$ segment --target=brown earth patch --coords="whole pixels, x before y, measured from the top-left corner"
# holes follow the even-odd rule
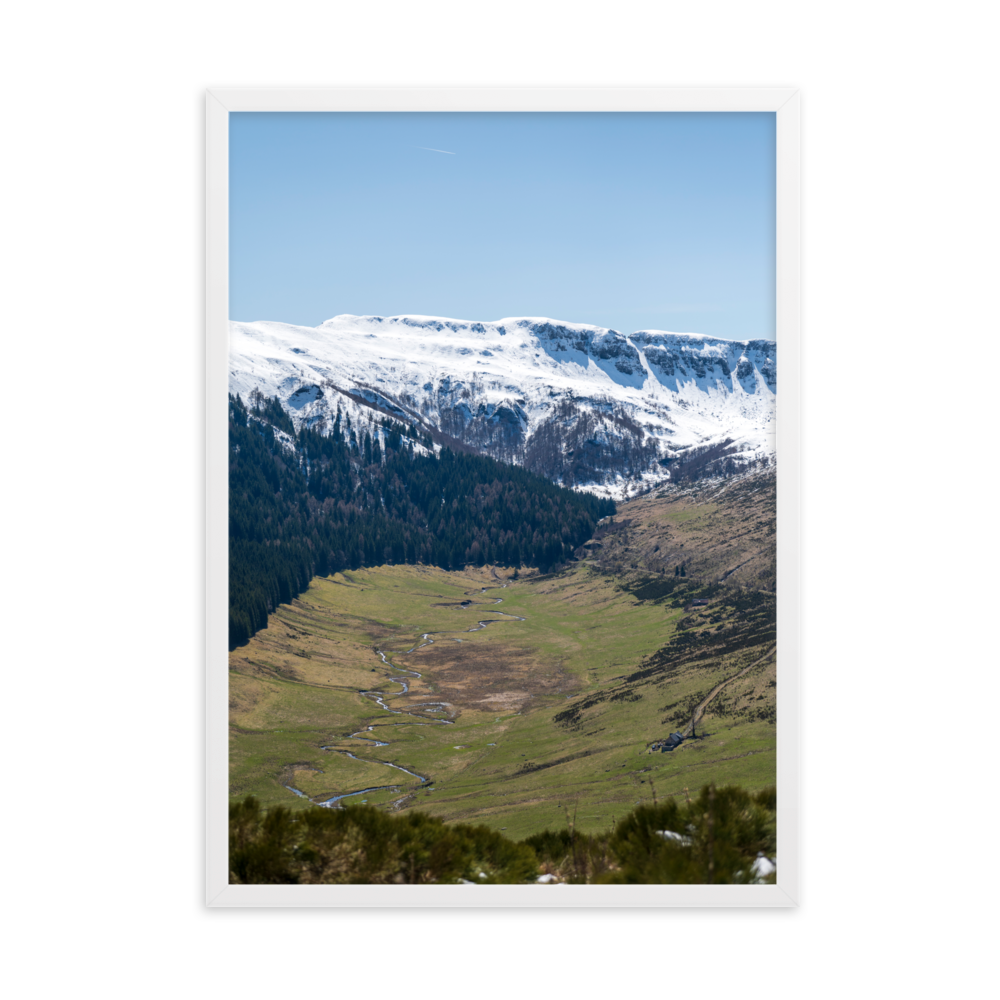
[[[518,711],[564,697],[578,686],[578,680],[538,655],[535,650],[504,645],[496,642],[468,642],[424,647],[418,655],[401,661],[422,673],[432,689],[436,699],[464,708],[486,712],[501,711]],[[405,698],[393,699],[394,707],[401,707]]]

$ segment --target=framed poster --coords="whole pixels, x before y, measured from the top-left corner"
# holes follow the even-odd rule
[[[781,457],[777,562],[783,586],[778,593],[778,630],[783,651],[777,702],[783,720],[778,758],[778,818],[782,841],[781,878],[776,886],[609,886],[567,887],[575,907],[719,906],[786,907],[799,905],[799,608],[800,214],[800,85],[768,87],[579,86],[365,87],[294,88],[208,87],[204,90],[206,113],[206,532],[207,906],[408,906],[519,907],[526,904],[520,887],[490,886],[488,898],[443,900],[435,887],[409,887],[402,902],[395,887],[228,885],[226,855],[227,679],[220,666],[227,655],[227,489],[226,398],[230,389],[229,322],[262,317],[230,313],[231,294],[262,308],[284,309],[280,298],[253,298],[268,291],[241,229],[240,272],[233,275],[230,233],[244,221],[230,216],[233,149],[248,162],[253,129],[243,129],[233,141],[233,116],[349,116],[354,120],[339,130],[343,151],[380,143],[381,162],[392,161],[396,186],[409,170],[422,174],[461,161],[463,151],[422,144],[406,116],[439,122],[426,132],[449,132],[439,121],[444,114],[466,122],[463,138],[485,164],[493,131],[502,172],[519,173],[527,206],[521,241],[529,266],[504,272],[518,239],[502,212],[516,213],[515,203],[502,204],[499,217],[486,191],[497,184],[496,161],[479,191],[467,176],[453,180],[479,218],[445,218],[448,246],[436,246],[425,214],[413,213],[428,254],[443,254],[453,270],[461,266],[463,226],[505,234],[508,241],[488,267],[533,301],[555,301],[540,315],[601,326],[655,331],[666,327],[652,313],[670,317],[671,330],[696,317],[701,333],[731,340],[781,339],[784,377],[774,453]],[[592,276],[561,281],[557,265],[542,297],[530,272],[554,257],[569,258],[568,268],[586,269],[589,260],[579,247],[608,247],[609,233],[624,232],[619,257],[644,234],[649,241],[629,258],[629,269],[641,272],[643,257],[656,256],[656,240],[638,215],[644,200],[629,191],[629,178],[642,185],[651,216],[663,209],[652,195],[657,162],[671,164],[662,147],[645,146],[639,116],[684,115],[693,130],[686,141],[705,147],[699,169],[715,162],[723,185],[740,173],[725,168],[737,153],[718,123],[728,120],[737,136],[743,121],[773,117],[773,268],[757,272],[758,284],[772,275],[776,291],[771,305],[749,287],[727,298],[717,285],[736,282],[740,264],[719,260],[713,286],[710,247],[685,282],[694,296],[643,304],[641,282],[628,282],[595,250]],[[388,215],[371,222],[396,260],[392,294],[380,295],[373,268],[350,270],[351,306],[331,305],[330,314],[448,316],[480,321],[542,312],[489,299],[488,282],[463,299],[458,290],[475,284],[475,269],[441,287],[440,306],[404,303],[421,295],[420,281],[402,281],[407,253],[411,270],[421,271],[418,243],[402,240]],[[298,118],[281,141],[263,124],[258,134],[299,151],[277,189],[286,203],[262,208],[256,226],[271,212],[275,230],[262,238],[271,247],[293,235],[275,212],[309,215],[307,201],[291,198],[297,182],[315,194],[322,185],[304,168],[313,136]],[[285,244],[291,263],[275,281],[297,296],[302,314],[263,317],[309,327],[329,319],[314,299],[324,288],[309,286],[299,251]],[[345,230],[330,237],[341,246],[331,264],[346,273],[352,266],[349,231],[357,228],[357,255],[371,262],[374,245],[358,214],[349,215]],[[593,183],[604,199],[586,215],[577,210],[585,191],[558,209],[559,192],[572,184]],[[721,196],[704,226],[727,232],[727,214],[744,212]],[[322,232],[304,235],[321,213],[298,224],[305,255],[325,252]],[[556,156],[536,125],[544,119],[559,132]],[[560,162],[587,161],[588,171],[558,176]],[[653,161],[629,168],[629,144]],[[529,905],[566,907],[549,892]],[[681,171],[675,183],[693,190],[697,180]],[[615,297],[631,304],[616,315],[609,304]],[[261,250],[273,275],[281,261]],[[594,293],[603,267],[607,295]],[[675,250],[671,264],[682,269],[686,257]],[[404,189],[395,194],[397,212],[407,202]],[[438,182],[435,197],[447,198],[447,183]],[[279,169],[282,156],[271,157],[269,169]]]

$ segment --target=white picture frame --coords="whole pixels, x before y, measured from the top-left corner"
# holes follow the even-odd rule
[[[800,343],[800,93],[795,87],[737,88],[674,87],[652,88],[416,88],[212,89],[206,93],[206,510],[206,906],[219,907],[795,907],[799,902],[800,534],[799,373]],[[776,334],[781,343],[782,394],[777,409],[777,450],[781,467],[778,479],[777,558],[778,575],[777,622],[778,660],[777,833],[781,859],[775,885],[565,885],[555,890],[529,885],[487,885],[467,891],[458,886],[274,885],[230,885],[228,873],[228,483],[227,470],[229,293],[228,134],[230,112],[426,111],[498,112],[775,112],[776,121]]]

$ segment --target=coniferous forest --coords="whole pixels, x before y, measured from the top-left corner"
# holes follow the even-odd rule
[[[278,400],[253,393],[248,405],[238,396],[229,396],[230,648],[236,648],[266,625],[268,613],[305,590],[311,578],[358,567],[417,562],[455,570],[469,564],[531,565],[545,572],[564,560],[593,534],[598,519],[615,511],[613,502],[563,488],[531,472],[483,456],[444,449],[436,456],[427,452],[432,440],[414,425],[376,416],[368,426],[352,425],[339,414],[328,434],[304,427],[297,432]]]

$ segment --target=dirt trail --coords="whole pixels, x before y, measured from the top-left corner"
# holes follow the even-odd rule
[[[682,732],[682,736],[686,739],[693,733],[695,725],[699,722],[705,709],[724,687],[733,681],[743,676],[753,668],[773,655],[776,650],[776,644],[769,651],[735,674],[716,685],[700,703],[693,709],[691,721],[686,729]]]
[[[717,583],[723,583],[729,576],[745,566],[760,554],[759,552],[752,554],[750,557],[732,568],[727,570],[718,578]]]

